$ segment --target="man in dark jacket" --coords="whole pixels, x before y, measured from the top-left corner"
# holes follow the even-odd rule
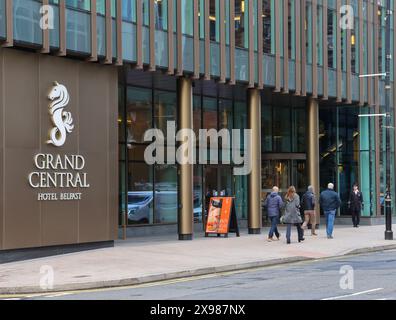
[[[311,223],[311,234],[314,236],[318,236],[315,232],[316,222],[315,201],[315,197],[313,187],[309,185],[307,192],[303,195],[301,203],[302,210],[304,213],[304,222],[302,226],[303,230],[307,229],[308,224]]]
[[[328,185],[328,189],[322,192],[320,196],[320,204],[323,209],[326,219],[327,239],[333,239],[333,235],[334,223],[337,209],[341,206],[341,201],[339,195],[334,190],[334,184],[330,183]]]
[[[354,228],[358,228],[360,223],[360,219],[361,211],[363,208],[363,194],[359,191],[358,186],[359,185],[355,184],[349,198],[348,205],[348,207],[352,215],[352,220]]]
[[[272,190],[271,194],[268,195],[265,201],[264,205],[267,209],[268,216],[271,222],[271,227],[269,232],[268,239],[269,242],[273,241],[274,232],[278,241],[280,238],[280,234],[277,227],[278,223],[279,223],[280,211],[283,205],[283,203],[282,198],[279,196],[278,191],[279,193],[279,188],[275,186]]]

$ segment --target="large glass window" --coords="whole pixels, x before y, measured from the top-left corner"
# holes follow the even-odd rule
[[[167,9],[168,0],[163,0],[159,1],[155,1],[154,3],[155,13],[155,21],[156,29],[161,30],[167,30],[168,21],[168,17],[167,13],[168,7]]]
[[[373,141],[370,137],[374,131],[373,123],[370,119],[366,118],[359,119],[358,114],[368,112],[357,107],[345,106],[337,107],[329,104],[329,106],[323,106],[320,111],[320,170],[321,188],[325,188],[329,182],[333,182],[336,186],[336,190],[340,195],[342,202],[340,213],[343,215],[349,215],[348,204],[349,195],[351,191],[353,184],[358,183],[364,196],[365,208],[363,214],[369,216],[376,213],[375,206],[375,179],[373,174],[375,171],[375,153],[371,153],[370,150],[373,146]]]
[[[249,34],[249,17],[248,12],[249,8],[246,0],[235,0],[235,46],[243,48],[248,48]]]
[[[306,60],[307,64],[312,64],[312,52],[313,54],[312,47],[313,49],[312,42],[312,3],[308,1],[306,2],[305,13],[305,21],[303,21],[303,30],[305,31],[306,41]]]
[[[85,10],[90,11],[90,5],[91,1],[89,0],[66,0],[66,6],[75,8]]]
[[[336,11],[333,10],[329,8],[328,11],[328,31],[327,29],[328,44],[327,48],[328,52],[328,67],[331,68],[336,69],[337,65],[337,61],[336,57],[337,51],[337,25],[336,18],[337,20]]]
[[[288,50],[288,55],[290,59],[294,60],[296,56],[296,49],[295,28],[295,21],[296,17],[295,10],[295,0],[289,0],[288,3],[289,8],[288,9],[288,37],[289,41]]]
[[[214,41],[219,42],[220,38],[220,32],[219,28],[220,18],[219,16],[220,12],[219,10],[220,0],[208,0],[210,3],[209,13],[210,25],[210,37],[211,41]]]
[[[263,12],[262,16],[263,22],[263,52],[269,54],[275,54],[275,30],[274,23],[275,25],[274,4],[274,0],[263,0]]]
[[[136,0],[122,0],[122,14],[123,20],[131,22],[136,22]]]
[[[316,42],[317,51],[317,59],[316,63],[320,66],[323,66],[323,7],[322,5],[318,5],[316,11],[317,9],[317,26],[316,31],[317,29],[316,35],[317,44]]]
[[[282,95],[275,95],[265,91],[262,99],[263,103],[262,108],[262,152],[275,153],[302,153],[306,152],[306,113],[305,100],[299,98]]]
[[[193,5],[193,1],[189,0],[182,0],[182,33],[185,34],[189,35],[193,35],[193,9],[194,11]]]
[[[120,196],[121,208],[127,207],[129,225],[144,224],[173,223],[177,222],[177,169],[175,165],[165,165],[161,164],[147,165],[144,156],[144,152],[151,141],[144,141],[144,135],[147,130],[157,128],[163,132],[166,140],[167,121],[176,121],[176,92],[137,87],[127,85],[126,92],[125,106],[120,108],[120,115],[119,119],[120,129],[120,179],[120,192],[127,190],[127,196]],[[124,95],[120,94],[120,100]]]

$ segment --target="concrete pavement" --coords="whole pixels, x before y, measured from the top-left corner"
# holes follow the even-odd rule
[[[282,241],[269,243],[266,241],[268,228],[263,229],[263,235],[247,235],[243,230],[240,239],[232,235],[228,238],[206,238],[197,234],[194,241],[181,242],[176,240],[176,236],[168,236],[155,238],[133,239],[126,241],[117,241],[115,247],[19,262],[0,265],[0,294],[53,292],[70,290],[100,288],[129,285],[193,276],[301,261],[312,260],[365,252],[396,249],[396,241],[384,241],[384,225],[357,228],[336,227],[333,240],[327,240],[324,228],[318,231],[319,237],[311,237],[309,231],[306,232],[306,242],[298,243],[295,229],[292,234],[292,245],[285,245],[285,229],[281,227]],[[46,283],[48,267],[54,270],[54,280],[52,289],[42,289],[39,282]],[[45,272],[40,275],[40,270]]]

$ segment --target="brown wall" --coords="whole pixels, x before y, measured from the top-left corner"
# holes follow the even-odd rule
[[[118,140],[117,129],[118,97],[117,69],[113,66],[107,66],[55,57],[0,48],[0,215],[0,249],[10,249],[113,240],[117,234],[118,192]],[[37,170],[34,165],[33,157],[38,153],[81,155],[85,157],[87,167],[82,171],[87,172],[90,188],[82,190],[72,189],[32,189],[27,182],[29,173]],[[65,146],[58,148],[45,143],[48,139],[48,130],[53,127],[48,111],[49,102],[47,95],[54,81],[66,85],[70,95],[70,102],[66,109],[72,113],[75,127],[72,133],[68,134]],[[38,192],[83,192],[81,201],[37,201]]]

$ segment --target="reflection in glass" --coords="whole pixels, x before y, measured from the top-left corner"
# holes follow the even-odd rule
[[[275,35],[274,37],[275,29],[274,4],[274,0],[263,0],[262,5],[263,3],[263,12],[262,16],[263,22],[263,52],[269,54],[275,54]]]
[[[177,222],[178,203],[177,186],[177,165],[155,165],[155,216],[154,223],[173,223]]]
[[[277,107],[273,109],[273,152],[291,152],[291,137],[290,114],[290,107]]]
[[[167,125],[168,121],[176,121],[176,112],[177,98],[176,93],[172,92],[160,91],[155,91],[154,96],[154,105],[155,111],[154,118],[155,128],[160,129],[164,134],[166,140]]]
[[[195,165],[194,168],[193,189],[194,217],[194,221],[197,222],[202,222],[203,206],[203,195],[202,170],[203,170],[201,165]]]
[[[278,186],[281,192],[286,192],[290,184],[289,161],[264,160],[262,163],[262,188],[264,192],[271,192],[273,186]]]
[[[153,222],[153,182],[153,178],[152,167],[144,163],[129,163],[128,168],[128,224],[145,224]]]
[[[242,48],[248,48],[248,44],[249,36],[248,37],[249,30],[248,7],[247,1],[243,0],[235,0],[235,46]]]
[[[151,90],[129,87],[127,91],[127,141],[128,145],[132,143],[144,143],[144,134],[146,130],[152,128],[152,113],[151,94]]]

